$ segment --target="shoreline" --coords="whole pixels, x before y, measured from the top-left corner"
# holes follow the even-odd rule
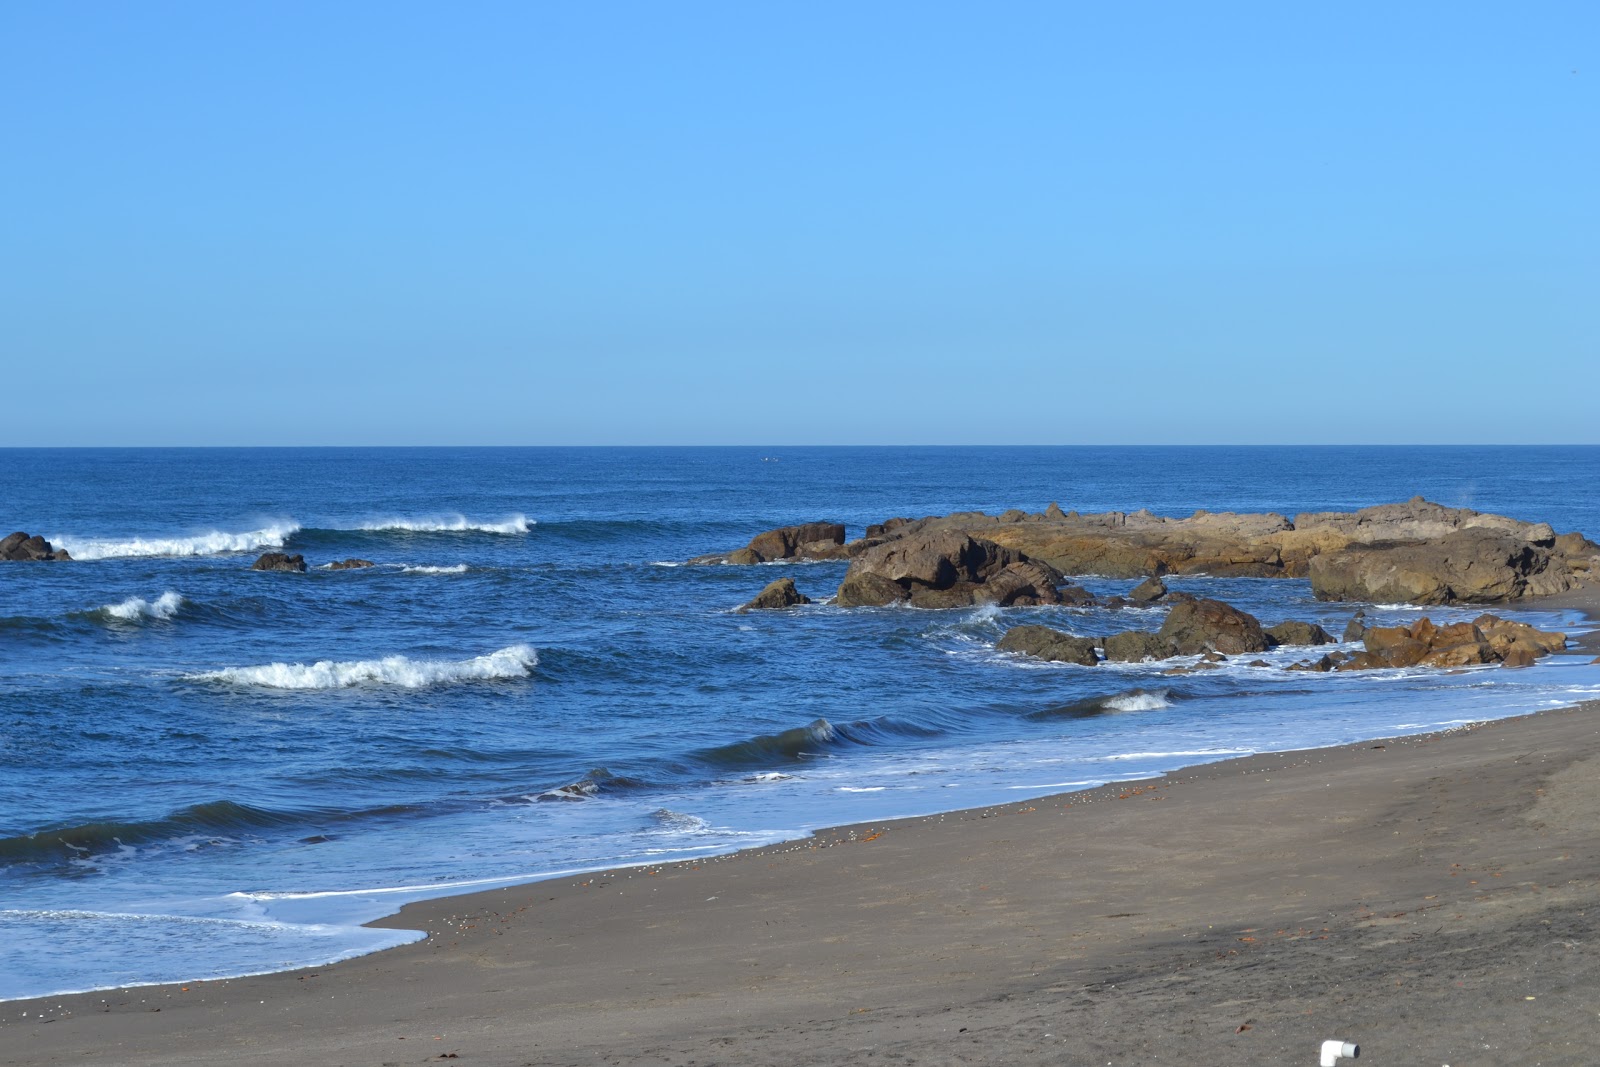
[[[1450,956],[1499,933],[1501,966],[1429,991],[1434,1002],[1504,980],[1505,961],[1543,951],[1523,937],[1531,903],[1562,916],[1532,922],[1590,934],[1583,908],[1600,903],[1600,834],[1586,828],[1600,812],[1600,785],[1581,769],[1600,766],[1600,702],[1335,748],[1260,754],[1193,766],[1161,777],[940,815],[837,827],[794,841],[705,859],[597,872],[418,901],[369,926],[427,930],[426,939],[324,967],[239,978],[57,996],[0,1003],[1,1063],[414,1062],[447,1054],[486,1063],[580,1063],[624,1047],[623,1062],[855,1062],[861,1048],[905,1048],[926,1056],[984,1033],[963,1062],[1117,1061],[1166,1062],[1151,1027],[1174,1027],[1188,1045],[1215,1044],[1215,1062],[1298,1062],[1315,1038],[1340,1036],[1368,1045],[1398,1023],[1345,1010],[1370,999],[1328,977],[1349,962],[1332,948],[1356,948],[1398,975],[1439,979],[1410,942],[1443,936]],[[1238,992],[1262,966],[1295,990],[1299,957],[1322,976],[1309,1031],[1278,1003],[1233,997],[1222,1027],[1213,987]],[[1433,1002],[1422,1024],[1431,1032],[1493,1017],[1471,996],[1471,1010]],[[1550,1020],[1540,992],[1520,993],[1498,1025],[1531,1040],[1510,1015]],[[1522,815],[1559,808],[1560,829],[1528,835]],[[1472,1062],[1463,1047],[1441,1044],[1442,1062]],[[1076,1020],[1047,1025],[1046,1003]],[[1395,1013],[1388,989],[1370,1008]],[[1449,843],[1460,855],[1422,862]],[[766,1041],[789,1034],[788,1047],[767,1050]]]

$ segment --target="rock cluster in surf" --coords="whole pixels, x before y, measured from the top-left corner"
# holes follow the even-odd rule
[[[18,531],[0,539],[0,561],[70,561],[72,557],[65,549],[55,549],[48,540],[40,536]]]

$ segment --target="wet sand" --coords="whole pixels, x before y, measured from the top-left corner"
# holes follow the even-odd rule
[[[1600,703],[1436,734],[1210,764],[1159,780],[935,817],[836,829],[809,840],[686,865],[616,871],[412,904],[383,924],[427,930],[426,941],[318,970],[0,1004],[0,1063],[11,1064],[589,1064],[1312,1064],[1323,1038],[1359,1041],[1367,1064],[1595,1064],[1600,1051]]]

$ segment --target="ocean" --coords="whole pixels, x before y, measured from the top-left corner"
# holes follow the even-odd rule
[[[832,595],[845,563],[685,566],[688,557],[740,547],[762,529],[808,521],[845,522],[851,537],[889,517],[1019,508],[1281,511],[1346,510],[1415,496],[1600,535],[1600,447],[833,448],[0,449],[0,526],[44,535],[78,561],[0,567],[0,999],[316,966],[418,937],[359,925],[414,899],[625,864],[674,862],[797,837],[819,827],[1004,803],[1248,753],[1351,742],[1558,707],[1600,693],[1600,668],[1577,656],[1552,657],[1527,670],[1383,671],[1328,676],[1281,670],[1306,650],[1266,653],[1270,665],[1169,678],[1152,664],[1083,667],[1026,661],[994,649],[1007,627],[1033,621],[1084,634],[1158,627],[1164,608],[840,609],[827,604],[743,616],[732,610],[782,574],[815,600]],[[1315,620],[1337,635],[1358,605],[1314,602],[1304,580],[1172,578],[1171,587],[1231,601],[1264,621]],[[1366,605],[1373,621],[1473,618],[1479,610]],[[256,554],[275,548],[306,555],[307,574],[251,572]],[[1545,628],[1582,629],[1570,611],[1501,611]],[[1125,592],[1134,582],[1084,577],[1095,593]],[[348,556],[375,561],[371,569],[325,569]]]

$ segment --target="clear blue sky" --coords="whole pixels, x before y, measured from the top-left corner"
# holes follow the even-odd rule
[[[1600,4],[1478,3],[388,3],[5,3],[0,12],[0,445],[211,444],[1600,442]]]

